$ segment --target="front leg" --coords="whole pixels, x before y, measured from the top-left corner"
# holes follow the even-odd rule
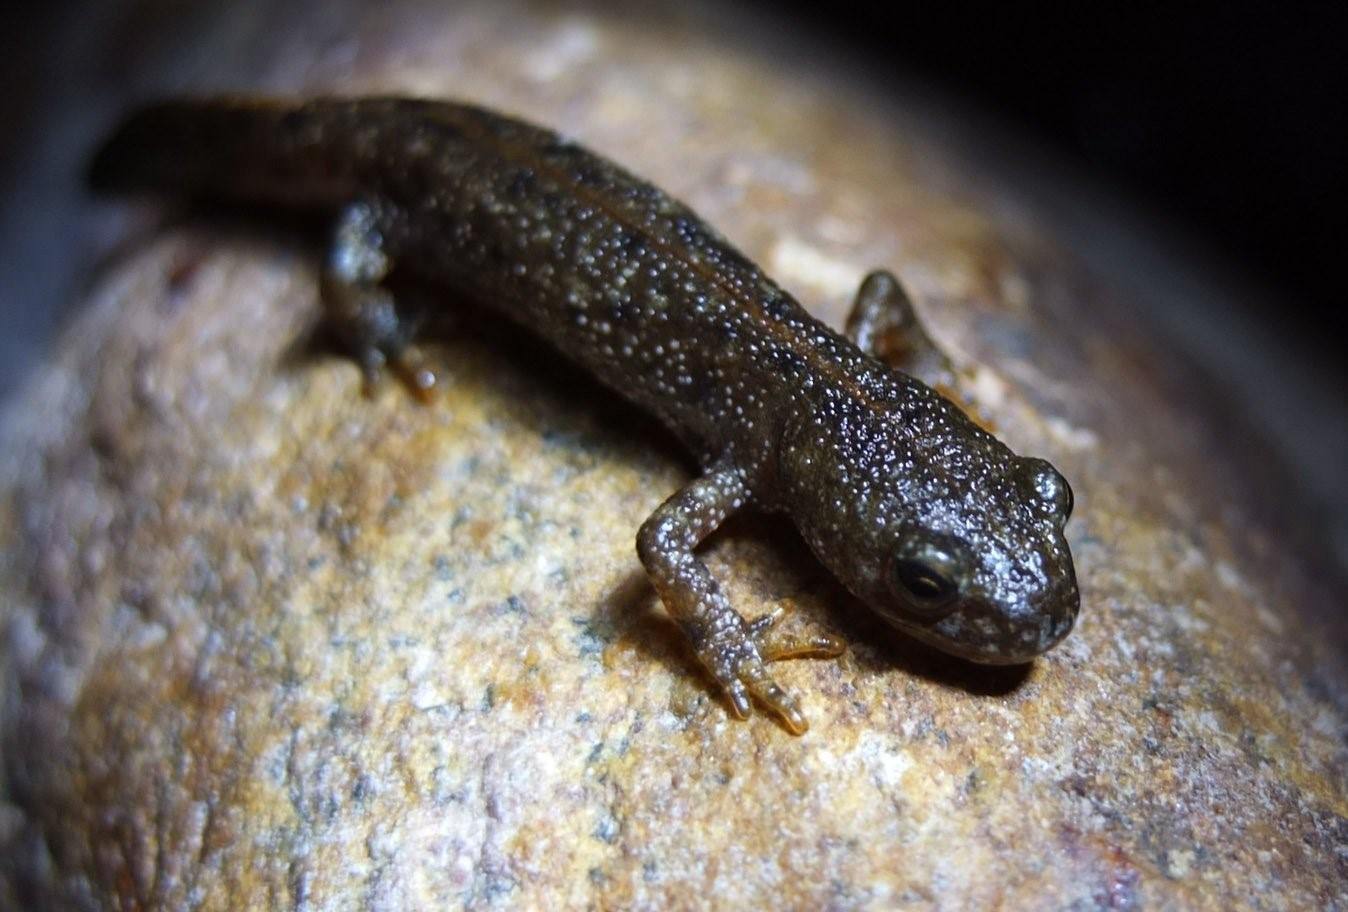
[[[846,324],[845,333],[863,351],[890,366],[917,379],[944,396],[962,409],[968,417],[985,430],[992,431],[993,425],[979,410],[944,351],[940,349],[927,333],[908,295],[895,277],[887,271],[877,270],[867,275],[860,286]]]
[[[703,562],[693,553],[698,544],[748,501],[748,489],[739,470],[725,466],[696,479],[663,503],[642,526],[637,537],[638,554],[665,607],[687,635],[697,656],[727,695],[734,715],[742,719],[750,714],[752,697],[776,714],[793,734],[802,734],[809,726],[794,697],[769,678],[764,663],[785,658],[840,655],[843,644],[829,635],[792,639],[779,636],[772,628],[781,612],[774,612],[750,623],[731,607]]]
[[[895,277],[887,271],[879,270],[867,274],[859,289],[846,324],[846,335],[864,352],[936,389],[949,390],[954,389],[955,373],[948,358],[927,334],[908,295]]]

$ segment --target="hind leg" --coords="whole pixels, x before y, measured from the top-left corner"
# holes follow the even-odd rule
[[[386,367],[391,367],[413,394],[424,400],[435,382],[434,374],[415,363],[408,353],[408,347],[421,321],[418,315],[400,308],[389,290],[382,285],[391,270],[392,263],[384,248],[381,211],[374,203],[358,202],[347,206],[338,218],[322,277],[323,300],[330,324],[356,357],[364,375],[367,394],[374,389]]]

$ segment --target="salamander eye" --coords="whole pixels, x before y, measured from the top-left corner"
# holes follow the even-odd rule
[[[1034,497],[1061,523],[1066,523],[1072,513],[1074,502],[1072,489],[1064,477],[1046,460],[1031,458],[1025,460],[1028,481]]]
[[[926,544],[892,558],[890,570],[890,585],[895,594],[913,608],[923,612],[934,612],[951,604],[959,593],[959,566],[957,560],[945,550],[932,544]]]

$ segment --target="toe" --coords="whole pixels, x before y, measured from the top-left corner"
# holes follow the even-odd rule
[[[829,634],[786,635],[778,633],[764,637],[758,644],[759,651],[767,661],[777,661],[800,658],[834,658],[845,652],[846,646],[844,640]]]
[[[754,697],[781,719],[786,728],[794,735],[799,735],[808,730],[808,722],[795,699],[785,689],[769,680],[753,688]]]
[[[749,623],[748,627],[750,635],[756,639],[760,638],[775,626],[785,614],[785,609],[779,605],[768,612]]]
[[[363,394],[368,398],[373,398],[377,392],[382,380],[382,375],[387,362],[383,353],[377,348],[369,347],[360,352],[359,359],[362,375],[362,382]]]
[[[737,718],[742,720],[747,719],[751,712],[751,700],[748,691],[743,683],[737,680],[733,680],[726,684],[724,689],[731,706],[731,711]]]
[[[746,663],[741,667],[740,676],[753,698],[766,708],[779,717],[790,732],[799,735],[808,730],[808,724],[794,697],[786,690],[777,684],[768,676],[761,663]]]
[[[393,359],[392,367],[405,388],[422,404],[427,404],[433,400],[432,391],[438,381],[435,373],[420,363],[420,359],[407,352],[403,352]]]

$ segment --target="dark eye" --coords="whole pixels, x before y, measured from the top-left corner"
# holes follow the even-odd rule
[[[946,606],[958,595],[959,587],[953,558],[937,549],[925,548],[917,555],[896,557],[891,565],[892,587],[896,593],[913,607],[925,610],[932,610]]]

